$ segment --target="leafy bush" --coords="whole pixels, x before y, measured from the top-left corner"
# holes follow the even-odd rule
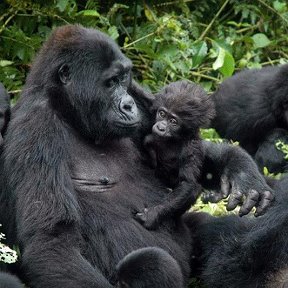
[[[208,90],[214,89],[222,79],[231,75],[238,69],[257,67],[287,62],[288,51],[287,42],[288,8],[286,1],[282,0],[260,0],[254,1],[220,0],[170,1],[166,3],[162,1],[116,1],[103,1],[59,0],[47,1],[39,0],[35,1],[29,0],[7,0],[0,4],[0,59],[0,80],[10,91],[17,93],[21,88],[35,53],[54,27],[70,23],[80,23],[84,25],[98,28],[106,32],[122,46],[125,53],[132,59],[135,66],[135,75],[141,83],[154,91],[171,81],[186,78],[196,82],[200,82]]]
[[[5,244],[1,243],[4,238],[5,240],[5,235],[2,233],[0,233],[0,262],[9,263],[13,263],[17,261],[17,255],[16,251],[15,251],[11,249],[7,246]],[[1,227],[1,223],[0,225]]]

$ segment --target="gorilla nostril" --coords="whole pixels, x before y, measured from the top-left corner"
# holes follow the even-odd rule
[[[132,103],[124,103],[123,108],[124,110],[131,111],[134,103],[130,102]]]
[[[133,112],[133,111],[135,104],[134,100],[132,98],[130,99],[125,99],[120,102],[120,110],[125,113],[125,112],[129,112],[129,113]]]

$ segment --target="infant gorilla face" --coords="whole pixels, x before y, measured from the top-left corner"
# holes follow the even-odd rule
[[[185,81],[178,81],[168,85],[160,92],[155,95],[155,101],[151,110],[157,111],[155,123],[152,129],[152,132],[156,137],[167,138],[167,140],[171,138],[175,139],[192,138],[199,132],[199,128],[207,126],[214,114],[214,105],[207,93],[198,85]]]
[[[152,132],[155,136],[167,138],[172,137],[176,138],[178,137],[181,126],[181,121],[178,116],[164,107],[160,107],[157,111],[156,118],[156,122],[153,126],[152,128]]]

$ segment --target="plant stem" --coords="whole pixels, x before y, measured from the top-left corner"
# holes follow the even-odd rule
[[[199,38],[200,41],[203,40],[203,39],[214,23],[224,9],[229,2],[229,0],[226,0],[216,14],[205,30],[203,32]]]

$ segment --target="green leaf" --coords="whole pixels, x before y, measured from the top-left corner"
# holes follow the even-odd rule
[[[57,3],[56,7],[57,7],[60,12],[66,11],[65,10],[68,4],[69,0],[58,0]]]
[[[0,60],[0,65],[1,67],[5,67],[13,64],[14,62],[6,60]]]
[[[218,56],[214,63],[213,62],[213,66],[212,66],[214,70],[216,70],[222,67],[224,63],[225,54],[225,50],[221,48],[219,50]]]
[[[219,69],[222,74],[226,77],[232,76],[233,73],[235,69],[235,61],[233,57],[230,53],[226,51],[224,59],[224,63],[222,67]]]
[[[227,51],[220,47],[219,50],[218,56],[216,60],[213,64],[213,68],[214,70],[218,70],[226,77],[228,77],[232,75],[235,69],[235,61],[232,55]]]
[[[273,2],[273,6],[275,10],[281,13],[281,12],[285,12],[286,8],[286,3],[278,1],[279,0],[277,0]]]
[[[265,47],[269,45],[271,41],[269,40],[265,34],[261,33],[256,33],[258,34],[254,34],[252,37],[254,43],[254,47],[257,48],[261,48]]]
[[[145,9],[144,12],[146,17],[149,21],[154,22],[155,16],[154,16],[152,11],[149,9]]]
[[[206,42],[202,41],[198,43],[194,45],[193,44],[192,51],[194,52],[192,52],[194,56],[192,57],[193,63],[193,67],[195,67],[201,64],[204,58],[206,57],[208,50]]]
[[[115,26],[111,26],[108,30],[108,33],[112,39],[116,40],[119,36],[119,34],[117,28]]]
[[[80,11],[78,14],[78,15],[89,16],[95,17],[99,17],[101,15],[95,10],[82,10],[84,11]]]

